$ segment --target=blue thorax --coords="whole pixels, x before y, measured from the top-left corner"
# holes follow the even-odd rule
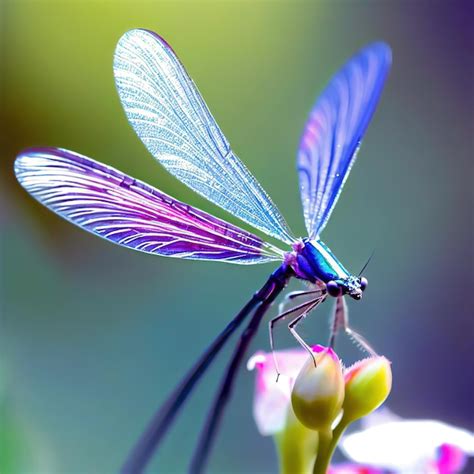
[[[293,268],[297,277],[307,280],[313,283],[320,281],[326,284],[330,283],[341,289],[341,294],[348,294],[356,299],[360,299],[362,295],[361,280],[359,277],[350,274],[347,270],[327,246],[320,240],[310,240],[306,238],[299,242],[294,247],[294,256],[296,257],[293,264]]]
[[[303,242],[304,245],[298,253],[297,260],[299,270],[311,281],[319,280],[325,283],[334,280],[342,280],[347,279],[350,275],[349,273],[326,245],[321,240],[314,240],[304,239]]]

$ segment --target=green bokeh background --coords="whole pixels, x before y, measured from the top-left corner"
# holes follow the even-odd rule
[[[352,323],[393,363],[394,388],[388,405],[401,416],[435,418],[472,429],[472,284],[472,218],[473,32],[468,3],[429,1],[187,2],[1,1],[1,141],[2,320],[0,353],[1,471],[7,473],[115,473],[152,413],[207,344],[272,271],[272,266],[247,267],[156,258],[119,248],[77,229],[36,204],[15,181],[12,171],[13,158],[24,146],[63,146],[110,164],[178,198],[233,222],[238,222],[185,188],[153,160],[127,123],[115,90],[112,71],[113,50],[119,37],[127,30],[139,26],[158,32],[172,44],[237,153],[272,196],[297,236],[304,235],[295,168],[295,149],[310,106],[331,75],[356,50],[372,40],[383,39],[393,47],[393,68],[378,111],[323,239],[352,271],[357,272],[374,247],[377,251],[366,273],[371,285],[362,303],[350,302]],[[259,437],[252,418],[253,375],[242,371],[210,464],[210,473],[276,472],[276,458],[271,440]],[[228,348],[200,386],[153,464],[155,472],[183,473],[229,352]],[[326,341],[328,302],[306,320],[302,334],[311,343]],[[348,342],[341,342],[339,353],[349,362],[359,356]],[[268,349],[267,331],[263,327],[252,349]],[[295,345],[283,327],[278,333],[279,348]]]

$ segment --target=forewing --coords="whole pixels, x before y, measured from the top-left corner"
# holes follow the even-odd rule
[[[250,233],[208,214],[176,200],[165,194],[112,168],[75,153],[62,149],[47,148],[25,150],[15,161],[15,173],[22,186],[40,202],[61,216],[86,230],[117,244],[137,250],[153,254],[191,259],[217,260],[242,264],[262,263],[267,261],[280,259],[283,252],[268,244]]]
[[[115,51],[114,66],[115,80],[120,98],[129,121],[140,138],[151,153],[167,170],[192,189],[227,211],[265,233],[287,243],[294,241],[281,214],[257,181],[233,152],[228,142],[213,118],[196,87],[172,49],[161,37],[150,31],[138,29],[129,31],[120,40]]]
[[[363,49],[348,62],[333,78],[317,101],[309,116],[300,143],[297,158],[301,196],[306,226],[310,238],[316,238],[325,226],[336,203],[345,181],[354,162],[363,136],[376,107],[391,64],[391,50],[385,43],[374,43]]]

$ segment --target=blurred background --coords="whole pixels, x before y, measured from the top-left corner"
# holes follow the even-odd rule
[[[403,417],[438,419],[474,430],[472,366],[473,317],[470,296],[473,278],[472,231],[473,29],[468,3],[433,1],[183,2],[3,1],[1,5],[1,187],[2,277],[0,349],[1,464],[4,473],[115,473],[156,408],[205,347],[274,269],[271,265],[247,267],[159,258],[120,248],[77,229],[37,204],[16,182],[11,167],[18,151],[29,146],[61,146],[100,160],[149,183],[182,200],[239,224],[235,219],[203,200],[172,177],[149,155],[126,121],[113,84],[112,61],[115,44],[126,30],[140,26],[158,32],[174,47],[234,149],[275,201],[296,235],[305,235],[295,167],[296,145],[311,105],[332,74],[360,47],[382,38],[393,48],[393,67],[378,110],[367,133],[359,157],[323,238],[350,270],[357,273],[374,248],[376,252],[366,272],[370,284],[362,303],[350,302],[352,324],[393,362],[394,386],[387,406]],[[209,473],[276,472],[276,459],[271,438],[260,438],[252,418],[253,375],[242,370],[209,466]],[[226,349],[200,386],[152,465],[156,472],[183,473],[230,351]],[[309,343],[326,342],[330,303],[325,303],[305,322],[302,334]],[[342,340],[337,350],[348,364],[360,356],[349,343]],[[262,328],[250,351],[269,349],[266,327]],[[277,333],[278,348],[295,346],[284,326]]]

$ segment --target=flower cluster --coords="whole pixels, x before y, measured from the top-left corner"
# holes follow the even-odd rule
[[[344,368],[333,349],[314,345],[312,359],[303,349],[280,351],[274,353],[281,373],[277,383],[273,355],[258,351],[248,362],[248,370],[256,370],[256,385],[253,410],[256,423],[261,435],[273,435],[277,447],[281,474],[304,474],[310,473],[347,474],[370,474],[415,472],[425,474],[451,474],[461,472],[468,454],[474,454],[474,434],[435,420],[406,420],[394,415],[385,408],[375,411],[385,400],[390,392],[392,379],[390,365],[386,358],[377,356],[361,360],[348,368]],[[356,463],[329,464],[337,443],[347,458]],[[362,418],[362,429],[345,436],[345,430],[350,424]]]
[[[257,370],[254,416],[260,432],[264,435],[274,435],[277,444],[282,472],[295,473],[316,472],[325,473],[339,438],[349,424],[373,411],[384,402],[391,389],[391,376],[390,363],[383,357],[370,357],[345,370],[335,352],[330,348],[313,346],[313,357],[309,357],[305,350],[292,350],[276,352],[276,357],[282,374],[277,383],[275,366],[272,355],[258,352],[248,361],[248,368]]]

